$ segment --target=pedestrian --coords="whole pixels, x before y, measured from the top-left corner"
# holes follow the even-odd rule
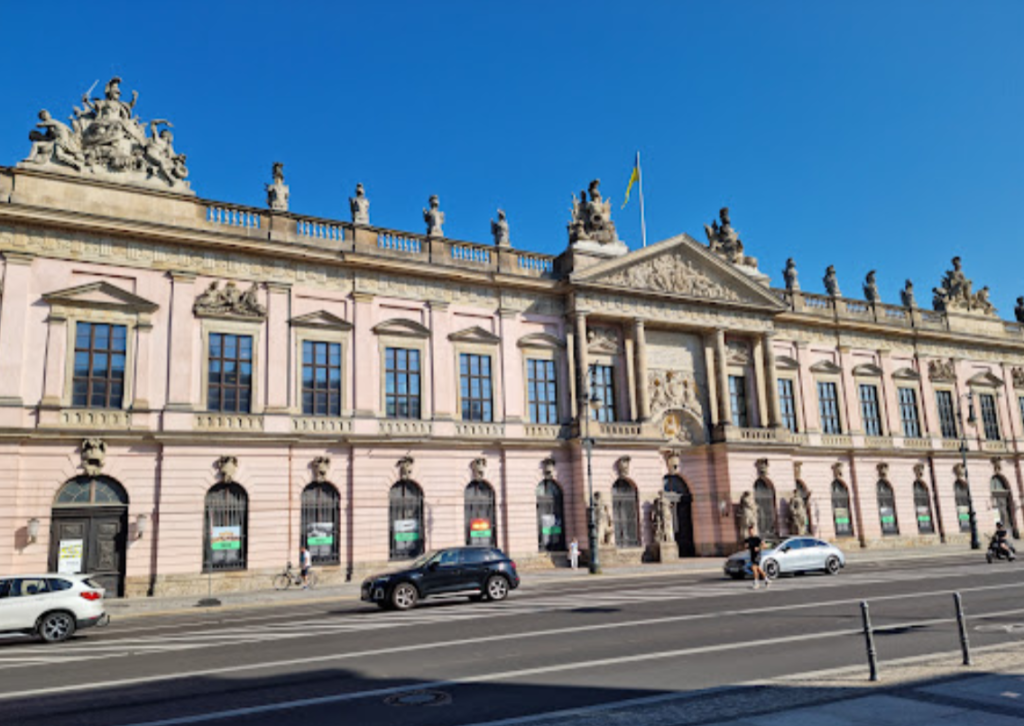
[[[763,540],[756,535],[754,526],[748,527],[748,536],[745,542],[749,552],[751,567],[754,579],[753,589],[759,589],[758,578],[764,579],[766,589],[771,586],[771,581],[766,575],[760,565]]]
[[[311,554],[306,546],[302,545],[300,553],[300,569],[302,581],[303,582],[302,589],[308,589],[309,575],[312,563],[312,559]]]
[[[569,552],[569,556],[571,568],[574,570],[578,569],[579,553],[579,547],[578,540],[574,537],[570,543]]]

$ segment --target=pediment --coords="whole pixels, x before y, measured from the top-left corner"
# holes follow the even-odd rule
[[[916,370],[906,367],[898,370],[893,373],[893,378],[903,380],[920,380],[920,375]]]
[[[561,349],[566,347],[566,342],[554,336],[544,333],[533,333],[521,337],[517,342],[517,346],[521,348],[550,349]]]
[[[968,384],[972,386],[987,386],[998,387],[1003,385],[1003,380],[988,371],[982,371],[969,379]]]
[[[610,259],[572,274],[569,280],[576,285],[628,291],[635,294],[652,294],[692,301],[707,301],[760,309],[772,312],[782,311],[785,307],[769,288],[755,282],[687,235],[682,234],[617,258]]]
[[[159,305],[104,281],[100,281],[43,294],[42,299],[52,306],[120,310],[138,313],[150,313],[158,309]]]
[[[373,332],[379,335],[385,335],[402,336],[418,338],[426,338],[430,337],[430,330],[421,324],[417,322],[405,319],[391,319],[380,323],[372,328]]]
[[[810,367],[810,371],[814,373],[831,374],[840,374],[842,369],[837,365],[831,361],[823,360],[814,364]]]
[[[311,313],[293,318],[288,322],[294,327],[300,327],[335,330],[342,331],[350,331],[353,327],[351,323],[328,312],[321,310]]]
[[[799,369],[799,363],[793,358],[786,356],[776,356],[775,360],[777,369],[782,370],[795,370]]]
[[[449,334],[449,341],[491,344],[496,344],[500,342],[499,336],[495,335],[479,326],[474,326]]]
[[[882,369],[876,365],[867,363],[855,366],[852,371],[855,376],[881,377],[883,373]]]

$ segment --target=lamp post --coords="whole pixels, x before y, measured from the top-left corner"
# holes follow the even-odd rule
[[[590,425],[591,411],[596,413],[601,407],[603,402],[599,399],[588,381],[588,407],[585,413],[584,432],[583,444],[586,452],[587,466],[587,477],[589,497],[588,516],[588,543],[589,547],[588,570],[590,574],[600,574],[601,571],[598,550],[597,523],[594,502],[592,471],[592,452],[594,441],[590,436]]]
[[[971,492],[967,464],[967,441],[962,412],[962,407],[958,400],[957,412],[960,428],[960,450],[964,475],[964,482],[967,488],[970,532],[970,545],[972,550],[980,549],[975,508],[973,504],[973,496]],[[966,399],[968,403],[968,417],[967,422],[973,426],[977,426],[972,391],[961,395],[961,400]]]

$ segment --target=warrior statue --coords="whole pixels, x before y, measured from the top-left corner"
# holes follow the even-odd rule
[[[973,282],[964,274],[960,257],[954,257],[952,261],[953,269],[947,271],[940,286],[933,289],[933,306],[935,310],[947,312],[972,312],[990,315],[994,315],[996,311],[989,299],[989,292],[987,286],[977,293],[973,293]]]
[[[672,514],[672,505],[665,493],[660,491],[652,504],[651,513],[655,541],[664,543],[673,542],[675,537],[674,526]]]
[[[738,515],[740,531],[744,533],[748,531],[750,527],[757,527],[758,521],[758,507],[754,499],[752,492],[748,490],[741,494],[738,510]]]
[[[598,546],[607,546],[613,544],[614,531],[613,522],[610,510],[601,492],[595,492],[593,501],[594,511],[593,516],[595,517]]]
[[[423,209],[423,216],[424,220],[427,224],[427,237],[444,237],[442,226],[445,220],[445,214],[439,208],[439,199],[437,195],[432,195],[429,199],[429,209]]]
[[[1018,323],[1024,323],[1024,296],[1016,298],[1015,317]]]
[[[799,489],[795,489],[792,494],[789,501],[789,529],[790,535],[803,535],[807,534],[808,520],[808,515],[805,503],[802,494]]]
[[[911,280],[907,279],[905,282],[905,286],[901,293],[901,301],[904,307],[909,308],[916,308],[917,306],[914,291],[914,287]]]
[[[362,183],[357,183],[356,190],[356,197],[349,198],[352,220],[353,224],[366,225],[370,225],[369,214],[369,207],[370,203],[367,197]]]
[[[497,213],[498,217],[497,221],[491,219],[491,230],[494,240],[495,247],[510,247],[510,239],[509,226],[506,218],[506,214],[503,210],[499,209]]]
[[[880,297],[876,279],[876,271],[871,269],[867,274],[863,287],[865,298],[868,302],[876,303],[880,302]]]
[[[716,220],[709,225],[705,225],[705,230],[710,250],[734,264],[757,267],[757,260],[752,257],[744,256],[744,245],[731,225],[729,207],[722,207],[719,214],[721,224]]]
[[[790,292],[799,292],[800,288],[798,280],[798,272],[793,258],[788,258],[786,264],[783,274],[786,290]]]
[[[587,198],[587,192],[581,191],[579,199],[573,198],[572,217],[569,227],[570,244],[580,241],[593,241],[602,245],[619,244],[615,225],[611,218],[611,201],[603,199],[599,189],[600,181],[595,179],[589,184],[589,202]]]
[[[828,265],[825,276],[823,280],[826,291],[829,296],[837,298],[842,296],[840,290],[835,268],[833,265]]]
[[[274,162],[272,168],[273,183],[266,185],[267,199],[268,206],[271,210],[284,212],[288,210],[289,194],[289,188],[284,181],[283,162]]]

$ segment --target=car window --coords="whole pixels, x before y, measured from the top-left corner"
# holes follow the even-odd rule
[[[800,540],[803,548],[813,548],[819,545],[816,540],[809,538],[803,538]]]
[[[48,589],[47,583],[45,579],[37,578],[24,578],[22,579],[15,579],[11,581],[9,593],[9,597],[24,597],[46,593]]]
[[[73,583],[67,580],[58,578],[48,578],[48,582],[50,591],[53,592],[68,590],[73,587]]]
[[[9,581],[5,580],[0,580],[0,598],[5,598],[8,594]]]
[[[462,551],[462,563],[468,565],[472,565],[481,564],[489,560],[490,551],[482,548],[473,548]]]
[[[459,550],[448,550],[442,552],[437,560],[440,565],[444,566],[457,565],[459,561]]]
[[[828,543],[824,542],[825,541],[816,540],[816,546],[823,547],[829,547]]]
[[[785,543],[785,546],[790,550],[794,550],[801,549],[804,545],[802,540],[798,539],[794,539]]]
[[[82,580],[83,584],[92,589],[101,590],[105,589],[103,585],[96,581],[90,578]]]

